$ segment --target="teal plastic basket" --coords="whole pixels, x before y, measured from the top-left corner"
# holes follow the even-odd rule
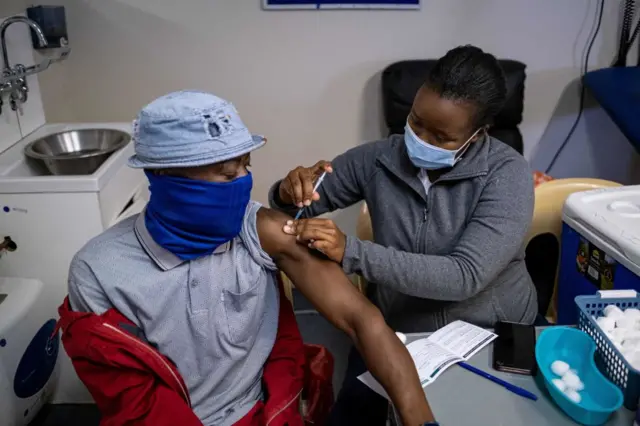
[[[606,291],[599,291],[596,295],[580,296],[574,298],[579,310],[578,328],[592,337],[597,347],[596,356],[596,363],[600,370],[608,379],[619,387],[624,396],[624,406],[628,409],[634,411],[638,408],[638,403],[640,396],[640,371],[632,367],[596,323],[595,319],[603,315],[603,309],[609,305],[615,305],[622,309],[631,308],[640,308],[640,298],[635,290],[610,290]]]
[[[622,406],[623,400],[622,392],[613,384],[605,378],[596,365],[594,359],[596,350],[596,346],[592,338],[584,332],[574,328],[564,327],[552,327],[544,330],[538,338],[535,353],[539,371],[543,376],[545,385],[550,395],[559,407],[579,424],[592,426],[605,424],[610,416]],[[572,401],[551,382],[556,376],[551,370],[551,364],[558,359],[567,362],[577,373],[582,380],[585,387],[580,393],[582,399],[578,404]]]

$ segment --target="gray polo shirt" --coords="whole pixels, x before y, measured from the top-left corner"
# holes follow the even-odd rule
[[[261,205],[252,201],[247,208],[241,233],[236,239],[220,247],[211,255],[189,261],[183,261],[154,242],[146,228],[143,214],[126,219],[92,240],[73,258],[69,275],[69,298],[73,310],[100,314],[113,307],[143,330],[147,339],[175,363],[187,385],[195,412],[205,425],[231,425],[246,414],[262,396],[261,378],[263,366],[274,344],[277,328],[279,301],[274,272],[276,268],[272,260],[261,248],[256,227],[256,214]]]

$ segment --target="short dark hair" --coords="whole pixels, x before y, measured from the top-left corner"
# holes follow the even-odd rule
[[[439,94],[443,98],[472,104],[476,107],[475,122],[475,127],[479,127],[492,124],[495,117],[502,109],[506,100],[506,82],[503,70],[494,56],[472,45],[458,46],[448,52],[438,60],[427,76],[425,86]]]

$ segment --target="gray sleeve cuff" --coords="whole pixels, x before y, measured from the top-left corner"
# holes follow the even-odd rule
[[[359,273],[360,269],[360,248],[361,242],[358,238],[351,236],[346,235],[344,258],[343,256],[342,267],[345,274],[355,274]]]
[[[259,203],[254,201],[250,201],[245,213],[240,237],[253,260],[259,265],[271,270],[278,270],[273,260],[264,250],[261,245],[257,228],[257,214],[262,205]]]
[[[102,287],[90,268],[85,261],[81,260],[76,256],[72,260],[69,271],[68,286],[68,295],[70,304],[73,311],[93,313],[100,315],[112,308],[113,306]]]
[[[268,195],[268,200],[269,206],[273,209],[283,212],[291,216],[293,216],[297,213],[298,209],[296,206],[283,204],[280,199],[278,194],[280,185],[283,180],[279,180],[271,186]]]

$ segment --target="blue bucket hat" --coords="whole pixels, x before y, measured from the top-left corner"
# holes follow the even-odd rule
[[[142,109],[133,125],[133,135],[135,154],[129,160],[129,167],[152,169],[202,166],[225,161],[241,156],[261,147],[266,143],[264,137],[251,134],[241,120],[237,111],[231,103],[208,93],[193,91],[180,91],[160,97]]]

